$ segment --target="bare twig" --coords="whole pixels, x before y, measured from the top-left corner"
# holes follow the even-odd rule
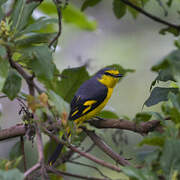
[[[179,31],[180,31],[180,25],[177,25],[166,21],[161,19],[160,18],[153,15],[147,12],[141,8],[139,7],[127,0],[121,0],[123,3],[131,7],[140,13],[153,20],[157,22],[168,26],[176,29]]]
[[[87,167],[89,167],[95,170],[103,177],[107,179],[111,179],[105,175],[96,167],[92,165],[87,164],[75,161],[73,161],[69,160],[68,162],[79,165]]]
[[[22,153],[23,157],[24,171],[27,171],[26,158],[25,157],[24,144],[24,140],[23,136],[20,136],[21,148]]]
[[[84,151],[87,152],[87,153],[91,151],[95,146],[94,142],[87,150]],[[71,159],[73,161],[81,157],[82,156],[78,155],[77,156]]]
[[[46,166],[46,169],[51,172],[58,175],[62,176],[62,175],[76,178],[80,179],[91,180],[108,180],[106,179],[102,178],[104,179],[100,178],[92,177],[85,176],[74,174],[68,172],[64,172],[56,169],[55,168]]]
[[[39,162],[25,172],[24,175],[24,180],[31,174],[35,171],[40,168],[40,163]]]
[[[46,134],[57,142],[58,144],[61,143],[63,144],[75,152],[88,159],[100,165],[113,170],[119,172],[121,172],[121,169],[120,168],[116,166],[106,162],[100,159],[99,159],[92,155],[88,153],[80,151],[79,149],[75,147],[70,144],[66,144],[64,141],[60,141],[55,135],[51,134],[48,130],[44,128],[45,129],[43,129]]]
[[[55,41],[57,41],[61,34],[62,25],[61,20],[62,22],[62,18],[61,9],[57,0],[53,0],[54,3],[56,7],[58,16],[58,31],[56,35],[49,44],[49,48],[53,45]]]
[[[36,130],[37,142],[37,146],[39,158],[39,162],[41,167],[41,172],[42,178],[43,180],[47,180],[48,178],[45,167],[44,157],[43,148],[43,144],[40,130],[38,125],[37,123]],[[35,118],[36,120],[36,117]]]
[[[117,153],[112,150],[111,147],[110,147],[98,136],[92,131],[86,130],[88,129],[83,128],[83,129],[95,144],[105,153],[114,160],[121,165],[124,166],[130,165],[130,164],[126,159],[122,157]]]

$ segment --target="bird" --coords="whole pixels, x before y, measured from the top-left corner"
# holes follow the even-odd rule
[[[114,88],[115,86],[123,75],[115,68],[111,67],[105,67],[97,72],[97,73],[88,80],[83,83],[76,92],[71,102],[70,107],[70,111],[68,119],[69,121],[73,121],[78,128],[81,125],[86,121],[97,115],[104,107],[107,103],[111,96]],[[50,158],[48,162],[49,165],[53,165],[59,156],[62,150],[63,146],[64,145],[60,143],[56,148],[56,149]]]

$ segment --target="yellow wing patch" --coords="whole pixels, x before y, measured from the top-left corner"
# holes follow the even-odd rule
[[[87,101],[82,105],[86,106],[90,106],[97,102],[96,100],[89,100]]]
[[[73,116],[79,112],[79,110],[77,110],[70,116]]]
[[[87,106],[89,106],[85,109],[83,109],[85,110],[81,113],[84,114],[89,110],[90,110],[92,105],[98,101],[95,100],[89,100],[87,101],[82,105]]]

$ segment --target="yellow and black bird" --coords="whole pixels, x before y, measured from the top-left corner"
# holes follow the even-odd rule
[[[113,68],[104,68],[100,70],[99,70],[93,77],[83,83],[80,87],[75,94],[75,95],[71,102],[71,106],[70,113],[68,119],[69,120],[73,120],[77,127],[81,125],[84,121],[88,120],[100,112],[104,107],[108,101],[112,94],[113,90],[119,79],[122,76],[117,69]],[[59,144],[56,149],[52,156],[51,156],[49,160],[49,164],[52,165],[56,160],[61,152],[62,148],[63,148],[63,144]]]

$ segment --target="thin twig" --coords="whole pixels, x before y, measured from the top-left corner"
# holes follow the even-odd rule
[[[75,147],[70,144],[65,143],[67,142],[61,141],[54,135],[50,133],[47,129],[43,128],[44,132],[50,137],[55,140],[58,144],[61,143],[63,144],[75,152],[88,159],[100,165],[113,170],[119,172],[121,172],[121,169],[120,168],[116,166],[106,162],[103,160],[99,159],[92,155],[88,153],[80,151],[79,149]]]
[[[87,152],[87,153],[91,151],[95,146],[94,142],[87,150],[84,151]],[[73,161],[81,157],[82,156],[78,155],[77,156],[71,159]]]
[[[62,22],[61,24],[62,18],[61,9],[59,5],[57,0],[53,0],[54,3],[56,7],[58,16],[58,31],[56,35],[49,44],[48,48],[49,46],[49,48],[53,45],[55,41],[57,41],[61,34],[62,28]]]
[[[22,153],[23,157],[24,171],[27,171],[27,168],[25,155],[24,144],[24,140],[23,136],[20,136],[21,148]]]
[[[42,138],[38,123],[36,123],[36,130],[37,142],[37,146],[39,158],[39,162],[41,166],[41,172],[42,178],[43,180],[47,180],[48,178],[45,167],[44,154],[43,149],[43,145]],[[35,118],[37,121],[36,115]]]
[[[112,150],[111,147],[110,147],[98,136],[92,131],[88,130],[85,128],[82,129],[86,132],[86,133],[97,146],[105,153],[114,160],[118,163],[123,166],[131,165],[126,159],[122,157],[117,153]]]
[[[127,0],[121,0],[123,3],[131,7],[140,13],[157,22],[168,26],[171,27],[172,27],[178,30],[179,32],[180,30],[180,25],[178,25],[171,23],[159,18],[160,17],[157,17],[147,12],[141,8],[139,7]]]
[[[40,168],[40,163],[39,162],[25,172],[24,175],[24,180],[31,174],[35,171]]]
[[[20,65],[20,64],[17,63],[13,61],[12,56],[11,50],[9,46],[6,46],[6,48],[8,60],[12,68],[16,69],[18,73],[22,75],[23,79],[24,78],[28,85],[29,91],[30,94],[33,95],[34,95],[34,87],[38,92],[40,94],[43,92],[37,85],[33,80],[34,76],[33,74],[32,76],[27,73]]]
[[[63,176],[61,175],[68,176],[80,179],[91,180],[108,180],[106,179],[102,178],[104,179],[100,178],[92,177],[84,176],[76,174],[73,174],[68,172],[64,172],[56,169],[52,167],[46,166],[46,169],[51,172],[58,175]]]
[[[89,167],[96,170],[101,176],[107,179],[111,179],[105,175],[96,167],[92,165],[87,164],[75,161],[73,161],[69,160],[68,162],[79,165]]]

